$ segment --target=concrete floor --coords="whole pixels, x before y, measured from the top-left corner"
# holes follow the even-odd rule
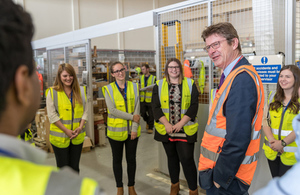
[[[153,139],[153,134],[148,134],[143,130],[139,139],[137,153],[137,162],[136,181],[135,188],[138,195],[167,195],[170,191],[170,180],[167,175],[158,171],[158,152],[159,144],[162,144]],[[96,147],[90,151],[82,154],[80,164],[80,175],[84,177],[90,177],[97,181],[101,187],[105,190],[108,195],[112,195],[116,194],[116,190],[112,167],[112,157],[110,145],[109,146],[108,139],[106,146]],[[261,152],[257,170],[256,171],[249,193],[251,194],[258,189],[266,185],[271,178],[267,162],[262,152]],[[127,194],[127,180],[125,154],[124,153],[123,164],[123,179],[125,195]],[[45,164],[56,166],[54,154],[49,153]],[[181,181],[181,186],[180,195],[188,195],[188,188],[185,181]],[[206,194],[205,191],[199,188],[199,194]],[[142,127],[146,127],[144,121],[142,121]],[[195,158],[196,162],[199,160]]]

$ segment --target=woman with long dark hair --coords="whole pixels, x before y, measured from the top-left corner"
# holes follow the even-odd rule
[[[298,90],[300,85],[300,71],[298,67],[294,65],[287,65],[282,67],[280,71],[278,80],[277,84],[277,88],[276,92],[271,92],[269,96],[267,105],[265,106],[265,110],[263,124],[263,130],[265,134],[265,139],[263,147],[266,156],[268,160],[269,165],[272,176],[273,177],[281,176],[288,170],[296,163],[295,153],[297,150],[297,145],[295,141],[296,136],[292,126],[292,122],[294,118],[299,112],[300,105],[299,100]]]
[[[196,86],[193,80],[189,78],[185,78],[183,75],[182,63],[177,58],[170,58],[166,64],[165,69],[165,78],[156,82],[157,84],[153,89],[152,106],[155,122],[155,140],[162,142],[168,159],[168,167],[171,180],[171,190],[170,195],[177,195],[179,192],[179,184],[180,162],[182,165],[184,173],[187,180],[190,191],[189,194],[194,195],[198,194],[197,183],[197,172],[194,160],[194,144],[197,139],[198,121],[197,123],[198,100],[198,96],[199,94]]]

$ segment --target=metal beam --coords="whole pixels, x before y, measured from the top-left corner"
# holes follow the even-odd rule
[[[295,38],[296,28],[295,30],[296,22],[296,0],[286,0],[285,3],[285,64],[295,64]]]

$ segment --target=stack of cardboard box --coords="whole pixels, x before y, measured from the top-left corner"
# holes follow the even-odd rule
[[[107,120],[107,107],[105,101],[105,100],[102,96],[100,99],[98,95],[98,99],[96,96],[93,101],[94,115],[94,126],[95,144],[98,145],[102,146],[106,145],[106,137],[105,132],[106,126],[105,124]],[[102,87],[110,83],[106,82],[94,82],[93,85],[95,85],[98,91],[99,89],[101,93],[99,94],[102,94]]]
[[[37,136],[35,139],[34,137],[35,145],[38,147],[46,151],[54,152],[53,151],[52,147],[49,141],[50,123],[47,114],[46,109],[39,109],[36,114],[35,119],[37,131]]]

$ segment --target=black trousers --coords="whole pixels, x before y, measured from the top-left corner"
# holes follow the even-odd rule
[[[70,141],[70,145],[66,148],[59,148],[55,146],[52,143],[52,145],[56,159],[57,167],[61,168],[65,166],[69,166],[70,167],[74,170],[79,173],[79,165],[81,154],[83,143],[76,145],[72,144],[72,141]]]
[[[206,195],[249,195],[248,191],[249,187],[249,186],[244,184],[239,180],[236,178],[234,178],[231,183],[227,189],[222,188],[224,187],[216,188],[214,184],[210,189],[206,190]]]
[[[140,112],[142,117],[147,124],[148,124],[149,128],[149,129],[153,129],[154,125],[154,119],[151,103],[141,102],[140,105]]]
[[[292,169],[292,166],[288,166],[283,164],[281,161],[280,157],[278,155],[274,161],[272,161],[268,159],[268,162],[272,177],[274,178],[275,177],[280,177],[286,173],[291,167]]]
[[[197,188],[197,172],[195,163],[194,158],[194,143],[181,142],[179,141],[177,142],[162,142],[166,153],[167,154],[168,164],[169,173],[171,178],[171,183],[175,184],[180,181],[179,180],[180,166],[180,161],[181,163],[183,168],[184,174],[188,184],[190,190],[196,190]]]
[[[123,181],[122,183],[123,173],[122,166],[123,152],[124,144],[125,146],[125,150],[127,165],[128,185],[129,186],[134,186],[135,182],[136,164],[136,155],[138,140],[138,138],[137,138],[133,140],[130,139],[130,135],[128,135],[128,138],[124,141],[117,141],[109,138],[109,141],[111,146],[113,158],[113,170],[116,182],[117,187],[123,187]]]

